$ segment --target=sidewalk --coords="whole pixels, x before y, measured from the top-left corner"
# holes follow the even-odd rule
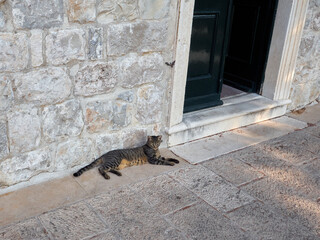
[[[77,179],[69,176],[0,195],[0,239],[150,239],[219,239],[223,240],[256,239],[320,239],[320,104],[297,113],[288,115],[289,119],[296,119],[303,122],[306,127],[300,130],[288,128],[290,133],[279,137],[279,128],[269,140],[262,138],[253,144],[250,139],[248,148],[242,145],[237,150],[217,157],[214,156],[194,159],[195,164],[190,164],[166,149],[162,150],[164,155],[178,158],[181,163],[173,167],[146,165],[124,169],[122,178],[112,174],[109,181],[104,180],[95,169],[87,172]],[[241,132],[236,140],[241,143]],[[205,154],[211,152],[208,146]]]

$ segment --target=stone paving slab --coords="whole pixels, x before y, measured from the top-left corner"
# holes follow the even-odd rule
[[[245,184],[261,178],[265,175],[252,167],[248,164],[236,159],[236,154],[230,154],[224,155],[209,161],[204,162],[202,165],[214,172],[233,184],[237,185],[237,186]]]
[[[179,238],[180,233],[175,230],[170,230],[171,228],[170,224],[162,218],[160,216],[153,208],[141,199],[141,197],[131,190],[125,189],[118,190],[105,194],[100,195],[87,201],[101,217],[107,225],[111,231],[115,231],[123,239],[164,239]]]
[[[93,211],[84,202],[80,202],[59,209],[57,210],[45,213],[40,216],[39,217],[42,223],[45,227],[51,236],[55,239],[80,239],[88,236],[92,236],[93,234],[98,233],[106,229],[105,225]]]
[[[299,194],[294,190],[275,180],[270,178],[267,178],[251,183],[245,186],[241,187],[243,189],[251,195],[269,205],[274,208],[276,212],[283,215],[285,217],[297,221],[302,225],[306,227],[314,234],[320,236],[320,204],[316,201]]]
[[[294,164],[297,164],[309,161],[315,159],[316,157],[320,157],[320,139],[312,135],[308,134],[307,130],[300,130],[282,137],[276,138],[262,143],[262,147],[266,150],[271,151],[274,156],[284,159]]]
[[[294,166],[287,161],[287,159],[283,158],[275,157],[270,154],[263,154],[263,148],[258,146],[254,146],[237,152],[235,154],[238,159],[249,164],[256,169],[264,173],[268,177],[277,183],[281,183],[285,188],[290,189],[300,195],[304,195],[312,199],[317,199],[320,195],[320,188],[315,178],[311,176],[305,171],[297,166]]]
[[[254,202],[227,214],[228,217],[236,223],[243,229],[249,233],[251,239],[258,239],[262,240],[267,239],[288,239],[292,240],[311,239],[316,239],[316,237],[311,233],[297,221],[292,220],[287,218],[276,212],[269,206],[259,202]]]
[[[48,233],[45,229],[41,224],[37,218],[31,218],[15,225],[12,225],[0,230],[0,239],[8,240],[25,239],[30,239],[34,240],[39,239],[49,239]]]
[[[17,191],[7,193],[0,196],[0,226],[1,226],[37,215],[41,213],[73,202],[85,197],[85,191],[74,181],[73,177],[69,176],[63,178],[57,179],[40,184],[21,189]]]
[[[209,137],[170,148],[173,152],[184,159],[186,159],[189,163],[196,164],[219,156],[225,154],[253,145],[281,136],[285,135],[298,129],[302,129],[308,126],[306,123],[284,116],[283,117],[277,118],[252,125],[251,125],[226,132]]]
[[[130,186],[130,188],[145,199],[153,209],[154,207],[158,212],[162,214],[166,214],[190,205],[199,200],[197,196],[177,182],[166,175],[162,175],[157,177],[153,178],[146,182],[144,181],[138,183]]]
[[[312,135],[313,135],[320,138],[320,122],[318,123],[314,126],[312,126],[306,129],[305,131]]]
[[[288,114],[287,115],[298,120],[303,121],[307,123],[312,123],[314,124],[320,121],[320,113],[319,115],[320,109],[320,104],[315,104],[317,105],[310,106],[301,110],[295,111]]]
[[[213,172],[202,166],[198,165],[199,166],[195,166],[183,168],[170,173],[168,174],[176,180],[203,199],[215,208],[223,212],[227,212],[242,206],[256,200],[250,196],[240,189],[229,183],[219,176]]]
[[[207,204],[203,202],[194,205],[187,208],[168,215],[168,217],[173,224],[180,230],[186,233],[187,239],[221,239],[235,240],[248,239],[248,235],[237,226],[234,224],[227,218]]]

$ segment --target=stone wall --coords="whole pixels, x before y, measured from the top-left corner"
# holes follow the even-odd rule
[[[303,107],[310,103],[320,101],[320,0],[310,0],[304,29],[303,34],[300,45],[299,51],[299,55],[297,60],[296,69],[292,86],[290,99],[292,100],[292,104],[289,106],[289,110],[298,109]]]
[[[171,68],[164,63],[172,61],[176,21],[177,1],[163,0],[57,0],[48,1],[37,0],[0,0],[0,188],[28,180],[41,173],[61,171],[90,162],[101,154],[113,148],[128,147],[144,143],[147,134],[163,133],[166,119],[167,106],[164,101],[167,97]]]

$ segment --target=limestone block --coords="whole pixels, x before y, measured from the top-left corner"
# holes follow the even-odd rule
[[[315,37],[311,35],[306,35],[302,37],[299,49],[299,52],[300,56],[304,57],[308,55],[310,52],[311,54],[312,47],[313,49]]]
[[[76,136],[80,135],[84,125],[82,114],[82,110],[80,104],[78,100],[70,100],[61,104],[53,105],[45,107],[42,113],[43,121],[43,134],[47,141],[51,142],[57,140],[62,139],[68,136]]]
[[[105,134],[98,135],[95,139],[96,146],[95,150],[96,154],[96,157],[98,157],[112,150],[119,149],[123,148],[123,142],[119,139],[121,139],[121,135],[120,133],[108,134],[110,133],[107,134],[103,133]]]
[[[140,14],[142,19],[160,19],[168,16],[168,14],[170,6],[170,0],[156,0],[152,1],[146,0],[139,0],[139,4]]]
[[[72,60],[85,60],[85,32],[81,29],[70,29],[64,30],[54,31],[50,32],[46,39],[46,47],[47,45],[46,53],[48,62],[57,65],[67,63]]]
[[[144,86],[139,89],[138,91],[137,98],[138,96],[137,105],[137,112],[136,117],[138,121],[143,124],[149,124],[159,122],[161,121],[162,112],[161,109],[162,107],[163,91],[161,90],[157,87],[152,85],[147,85],[149,86]]]
[[[89,28],[89,34],[88,43],[89,47],[88,54],[89,59],[93,60],[102,58],[102,47],[103,49],[102,42],[102,28]]]
[[[139,22],[129,23],[125,23],[110,25],[107,29],[107,55],[121,55],[126,54],[132,52],[140,52],[161,51],[167,48],[168,27],[166,21],[156,22],[152,22],[143,21]]]
[[[0,50],[1,48],[0,57],[0,71],[15,71],[22,70],[26,68],[28,64],[29,55],[28,46],[28,39],[26,33],[19,33],[15,34],[11,33],[0,33]]]
[[[89,133],[92,133],[115,129],[120,129],[121,127],[128,126],[131,122],[131,117],[130,106],[126,103],[118,101],[108,100],[104,100],[100,101],[96,101],[88,102],[86,106],[85,115],[86,128]]]
[[[57,27],[62,25],[63,21],[63,15],[64,11],[63,6],[63,0],[53,0],[49,1],[37,0],[31,0],[27,1],[23,0],[12,0],[12,13],[14,24],[17,28],[24,28],[28,29],[39,28],[43,29],[44,28]]]
[[[318,12],[317,12],[312,20],[311,24],[311,28],[315,31],[320,31],[320,11]]]
[[[126,88],[130,88],[147,83],[156,82],[162,80],[163,75],[164,71],[164,63],[163,59],[161,55],[157,53],[148,54],[141,56],[136,55],[138,54],[133,54],[127,55],[120,60],[120,70],[122,85],[122,87]]]
[[[12,89],[12,85],[10,77],[3,75],[1,76],[0,77],[0,112],[8,110],[11,106],[13,102],[14,98],[14,97]]]
[[[43,172],[47,172],[52,170],[52,164],[50,151],[49,147],[43,149],[35,151],[20,155],[4,161],[0,163],[0,186],[7,186],[15,184],[20,182],[29,180],[30,178]]]
[[[6,21],[5,18],[4,14],[1,10],[0,12],[0,29],[3,29],[5,26]]]
[[[71,87],[71,81],[66,73],[64,69],[54,67],[46,68],[45,69],[35,70],[28,73],[20,73],[15,75],[16,95],[18,99],[40,105],[49,104],[53,104],[61,101],[65,99],[70,95]]]
[[[75,86],[74,91],[75,95],[79,95],[88,96],[105,93],[113,89],[115,85],[118,80],[118,75],[119,73],[118,66],[112,63],[105,64],[99,63],[89,65],[89,63],[78,71],[75,77]]]
[[[130,129],[123,132],[122,135],[122,139],[123,147],[125,148],[129,148],[138,147],[144,145],[147,141],[147,133],[146,129],[137,129],[133,128],[135,129]]]
[[[128,90],[128,91],[121,92],[119,95],[118,93],[117,100],[121,100],[132,103],[134,98],[134,92],[132,90]]]
[[[0,119],[0,160],[4,158],[9,154],[8,143],[7,132],[7,128],[5,119],[1,118]]]
[[[55,162],[56,170],[64,170],[69,169],[75,166],[85,164],[83,163],[88,163],[92,162],[94,158],[92,141],[89,139],[79,139],[75,140],[71,140],[64,143],[59,144],[57,147],[55,158],[56,164]]]
[[[98,16],[97,21],[104,24],[109,23],[115,21],[119,22],[122,21],[131,21],[135,19],[139,16],[137,0],[102,0],[98,2],[97,8]]]
[[[68,3],[69,1],[68,17],[70,22],[76,22],[85,23],[95,21],[96,16],[95,1],[96,0],[69,0]]]
[[[43,64],[42,47],[43,49],[42,39],[43,33],[42,35],[42,30],[32,30],[31,33],[30,41],[31,53],[31,62],[33,67],[36,67],[41,65]]]
[[[41,131],[40,118],[38,115],[38,110],[34,108],[26,109],[18,111],[8,113],[8,125],[9,133],[10,151],[15,153],[18,152],[25,152],[31,150],[40,145]]]

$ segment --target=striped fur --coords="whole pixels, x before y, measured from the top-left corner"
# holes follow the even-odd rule
[[[140,147],[128,149],[123,149],[115,150],[108,152],[97,159],[88,165],[80,169],[80,170],[73,174],[74,177],[78,177],[86,171],[95,167],[99,167],[98,169],[100,174],[106,179],[111,179],[107,172],[111,172],[119,176],[123,175],[118,171],[124,168],[136,165],[146,164],[147,163],[159,165],[168,165],[172,166],[175,164],[179,163],[179,161],[175,159],[161,157],[159,150],[159,147],[162,141],[160,136],[149,136],[146,144]]]

